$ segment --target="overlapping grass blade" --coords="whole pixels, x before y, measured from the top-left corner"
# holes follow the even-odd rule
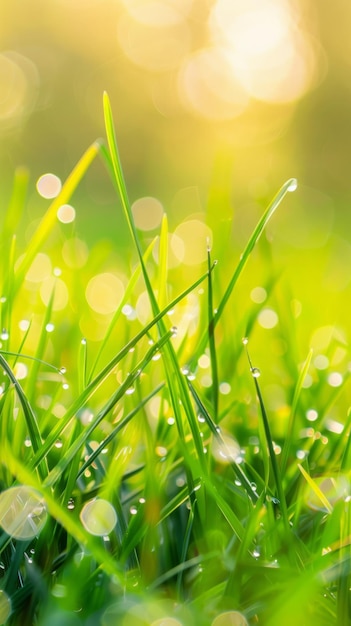
[[[34,468],[46,457],[63,431],[68,425],[75,415],[86,403],[117,365],[143,338],[149,331],[167,312],[175,307],[179,302],[204,281],[207,276],[207,273],[202,276],[178,296],[147,324],[144,327],[139,333],[126,344],[95,377],[87,386],[70,407],[57,425],[52,430],[41,447],[35,455],[31,463],[31,467]]]
[[[98,413],[95,418],[73,442],[70,447],[61,458],[58,463],[50,472],[45,481],[45,486],[52,486],[57,482],[71,462],[76,456],[80,454],[82,448],[90,435],[117,403],[125,394],[127,390],[131,387],[151,360],[155,353],[157,352],[168,342],[172,335],[172,331],[170,331],[150,348],[144,358],[142,359],[104,406]]]

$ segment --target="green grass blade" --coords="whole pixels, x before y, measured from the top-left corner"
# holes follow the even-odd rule
[[[82,406],[86,405],[87,402],[113,370],[116,366],[139,342],[160,319],[165,316],[168,311],[172,309],[185,297],[206,279],[207,273],[202,276],[172,301],[132,339],[127,343],[87,386],[84,390],[72,404],[56,426],[52,430],[46,439],[41,448],[35,455],[31,464],[33,468],[45,458],[63,431],[68,425]]]
[[[135,291],[135,288],[141,274],[141,267],[137,266],[132,275],[125,290],[123,297],[115,312],[107,330],[101,343],[93,365],[89,375],[89,383],[92,379],[95,371],[102,355],[109,341],[113,331],[121,314],[123,308]],[[150,257],[156,241],[155,238],[148,247],[144,255],[145,264]]]
[[[295,389],[290,412],[290,416],[282,454],[281,465],[281,472],[284,476],[291,448],[292,442],[294,441],[296,413],[304,381],[308,372],[313,354],[313,350],[310,350],[301,370]]]
[[[161,310],[166,304],[167,300],[167,276],[168,266],[167,268],[168,260],[168,223],[167,216],[165,213],[162,220],[159,244],[158,276],[158,304]]]
[[[242,254],[241,254],[239,262],[231,278],[223,296],[217,308],[217,312],[214,318],[213,325],[215,328],[220,319],[236,284],[255,246],[266,226],[277,209],[288,192],[295,190],[297,184],[296,179],[290,179],[285,182],[271,202],[256,226],[250,237]],[[197,354],[202,353],[207,343],[207,332],[203,334],[198,346]]]
[[[16,392],[21,405],[27,426],[29,435],[34,452],[40,451],[43,443],[37,419],[33,410],[19,382],[16,378],[11,368],[3,356],[0,351],[0,366],[6,373]],[[38,464],[38,472],[42,480],[46,478],[48,471],[46,462]]]
[[[287,508],[281,473],[278,465],[271,434],[269,422],[264,403],[260,387],[258,381],[258,376],[259,372],[257,368],[253,368],[248,352],[247,352],[250,368],[253,378],[257,395],[259,402],[266,440],[273,475],[276,489],[276,494],[279,500],[280,508],[286,531],[290,532],[290,528]]]
[[[149,394],[138,403],[118,424],[111,432],[91,454],[80,468],[77,474],[77,478],[83,474],[96,459],[101,453],[116,436],[139,412],[155,395],[157,395],[164,386],[164,384],[160,384]]]
[[[212,383],[211,387],[214,418],[217,423],[218,417],[218,407],[219,389],[218,368],[216,347],[215,338],[215,322],[214,324],[215,317],[213,303],[213,296],[212,273],[210,269],[212,265],[211,258],[210,248],[208,248],[207,260],[208,262],[208,341],[210,353],[211,367]]]
[[[95,418],[73,442],[69,449],[65,451],[64,455],[50,472],[45,482],[45,486],[52,486],[57,482],[71,462],[78,455],[91,434],[116,404],[123,397],[127,391],[139,377],[142,372],[151,360],[154,355],[167,343],[172,336],[172,331],[170,331],[150,348],[145,356],[128,376],[118,389],[99,412]]]

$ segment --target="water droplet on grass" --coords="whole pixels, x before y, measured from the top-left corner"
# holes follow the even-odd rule
[[[55,327],[53,323],[47,323],[45,329],[46,327],[46,331],[50,333],[54,331]]]
[[[138,511],[137,507],[133,505],[133,506],[130,507],[130,514],[132,515],[136,515]]]
[[[66,374],[66,370],[67,371],[65,367],[61,367],[59,371],[60,374],[62,375]]]
[[[243,345],[247,345],[249,341],[248,337],[244,337],[243,339],[242,337],[242,341]]]
[[[90,534],[102,537],[109,534],[115,527],[117,520],[117,516],[114,507],[106,500],[98,498],[87,503],[83,508],[80,514],[80,519],[84,527]]]
[[[290,183],[287,190],[289,192],[293,192],[297,189],[298,185],[298,183],[297,179],[293,178]]]
[[[47,520],[47,514],[45,502],[40,493],[31,487],[23,486],[18,486],[3,491],[0,495],[0,525],[8,535],[20,540],[25,540],[32,539],[39,535]]]
[[[73,498],[70,498],[68,501],[67,508],[70,510],[74,510],[75,506],[75,503]]]
[[[125,395],[131,395],[135,392],[135,388],[133,387],[129,387],[131,388],[127,389],[125,393],[127,394]]]
[[[251,370],[252,375],[255,379],[256,378],[260,377],[261,373],[260,369],[255,367],[254,366]]]

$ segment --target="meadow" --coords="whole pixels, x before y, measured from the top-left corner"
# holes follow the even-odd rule
[[[0,623],[10,625],[121,626],[277,626],[350,625],[350,413],[346,389],[350,371],[348,360],[347,307],[331,302],[316,287],[325,249],[293,254],[274,242],[274,220],[290,221],[300,192],[296,178],[287,179],[234,250],[228,232],[231,227],[221,188],[211,190],[205,223],[193,220],[172,236],[166,214],[152,234],[140,231],[132,209],[118,151],[110,100],[104,93],[105,139],[91,144],[57,193],[44,188],[55,179],[42,180],[44,197],[52,199],[40,216],[26,224],[26,195],[33,182],[22,167],[15,172],[13,190],[2,226],[1,310]],[[76,232],[70,199],[95,160],[100,158],[117,194],[115,220],[130,238],[122,251],[99,240],[89,246]],[[198,254],[198,263],[181,262],[190,253]],[[182,250],[181,231],[187,240],[188,248]],[[331,309],[335,325],[327,320]]]

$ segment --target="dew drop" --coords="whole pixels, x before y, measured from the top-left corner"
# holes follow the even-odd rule
[[[132,515],[136,515],[138,511],[137,507],[135,506],[131,506],[130,509],[130,514]]]
[[[135,388],[134,387],[130,387],[130,388],[126,390],[126,395],[131,395],[135,392]]]
[[[68,383],[64,383],[62,386],[63,389],[65,390],[69,389],[69,385]]]
[[[97,498],[85,504],[80,514],[80,519],[87,532],[93,535],[102,537],[109,534],[115,527],[117,520],[117,516],[114,507],[106,500]]]
[[[81,345],[86,345],[87,341],[86,338],[82,338],[81,341]]]
[[[66,370],[67,371],[65,367],[61,367],[59,371],[60,374],[62,375],[66,374]]]
[[[243,339],[242,337],[242,341],[243,345],[247,345],[249,341],[248,337],[244,337]]]
[[[9,333],[7,329],[3,328],[0,336],[1,340],[5,340],[4,341],[9,339]]]
[[[0,496],[0,524],[7,534],[20,540],[25,540],[32,539],[40,533],[46,522],[47,518],[46,506],[40,493],[31,487],[22,486],[12,487],[2,492]]]
[[[171,329],[172,336],[174,337],[176,336],[178,332],[178,328],[176,326],[172,326]]]
[[[46,327],[46,331],[50,333],[54,331],[55,327],[53,323],[47,323],[45,329]]]
[[[251,368],[251,372],[253,377],[256,378],[258,378],[261,374],[260,370],[258,368],[254,367],[255,368]]]
[[[291,180],[287,190],[289,192],[293,192],[297,189],[298,183],[297,179],[294,178],[292,179]]]
[[[73,510],[75,507],[75,503],[73,498],[70,498],[68,501],[67,507],[69,510]]]
[[[198,421],[201,423],[205,423],[206,419],[205,418],[202,414],[198,414]]]

